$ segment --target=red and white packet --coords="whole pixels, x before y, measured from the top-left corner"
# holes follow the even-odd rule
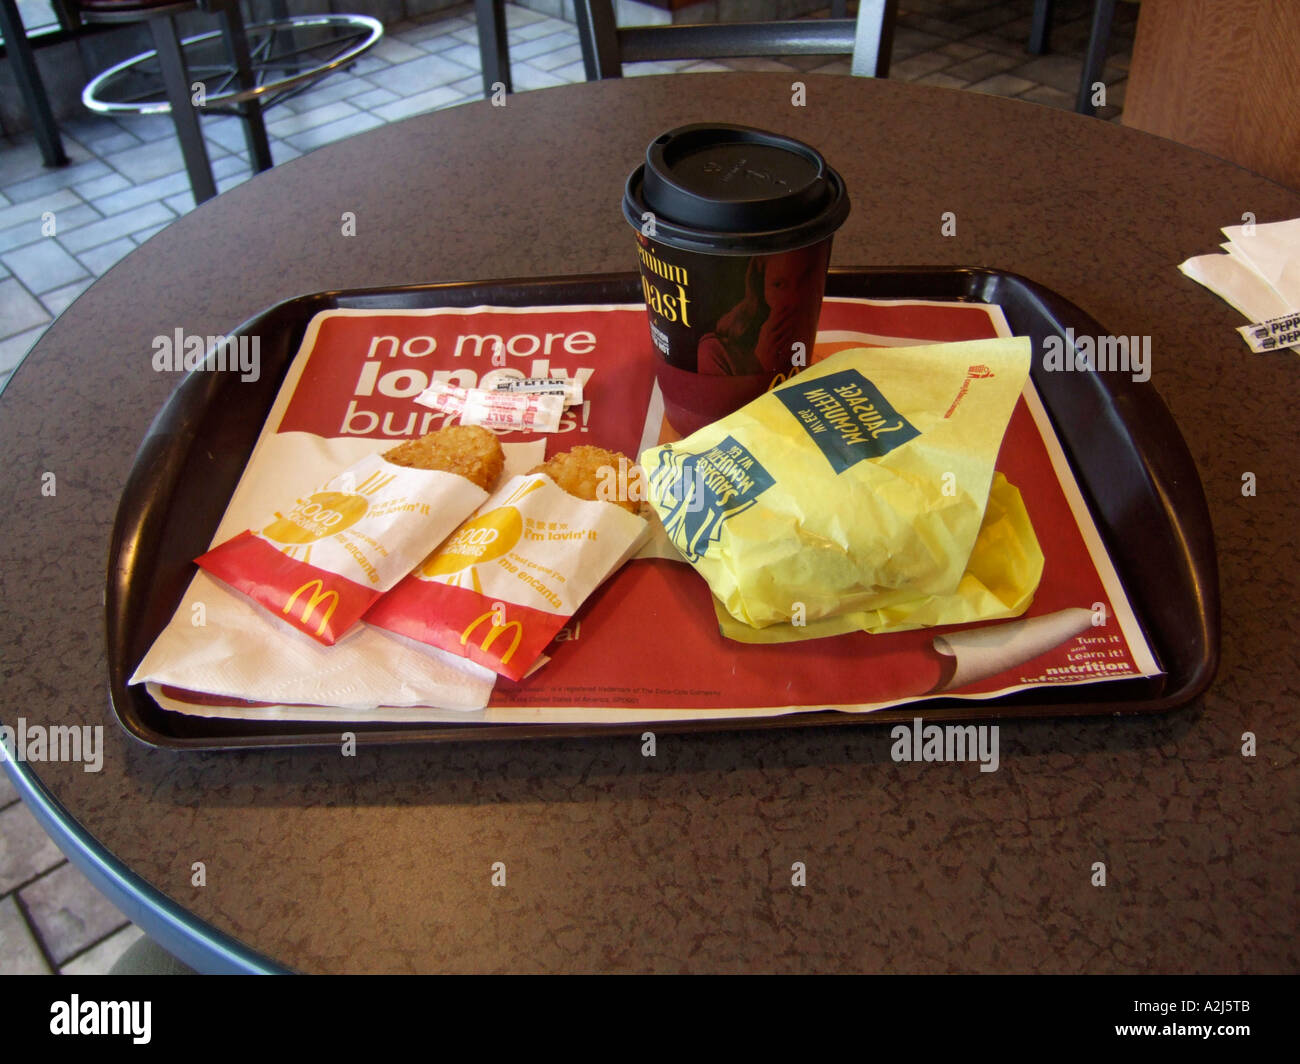
[[[459,419],[461,425],[503,430],[526,430],[536,432],[557,432],[570,393],[581,397],[581,385],[566,381],[514,380],[502,383],[495,389],[464,388],[437,381],[415,397],[415,402]],[[508,387],[504,385],[534,385],[530,388]]]
[[[650,527],[647,521],[610,502],[582,500],[563,490],[542,472],[513,477],[414,571],[373,606],[364,618],[368,623],[467,658],[515,681],[530,672],[551,640],[595,588],[634,553]]]
[[[375,453],[359,461],[312,493],[299,497],[288,511],[276,513],[259,531],[247,530],[195,559],[199,566],[322,644],[333,645],[383,593],[392,588],[488,496],[485,490],[457,474],[396,465]]]

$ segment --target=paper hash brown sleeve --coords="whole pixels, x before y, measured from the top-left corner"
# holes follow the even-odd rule
[[[196,559],[200,567],[323,644],[333,645],[382,593],[390,589],[487,497],[486,487],[494,483],[504,464],[500,445],[489,431],[456,426],[398,445],[383,454],[370,454],[311,493],[301,496],[257,529],[245,531]]]
[[[559,630],[594,589],[633,553],[648,529],[647,522],[616,501],[617,489],[608,492],[611,502],[599,498],[596,477],[601,469],[618,484],[620,465],[596,466],[595,461],[615,462],[622,457],[593,448],[580,448],[553,458],[534,472],[511,479],[407,578],[375,604],[365,618],[368,623],[466,657],[515,681],[524,677]],[[625,484],[628,463],[624,457],[621,468]]]

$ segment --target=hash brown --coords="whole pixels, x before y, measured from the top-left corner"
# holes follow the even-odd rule
[[[634,495],[632,484],[641,474],[640,469],[623,454],[588,445],[579,445],[569,451],[555,454],[544,463],[533,468],[528,473],[544,473],[565,491],[578,498],[590,501],[607,501],[634,514],[638,512],[639,502],[632,498],[610,498],[608,489],[603,497],[598,493],[601,483],[613,474],[616,478],[621,467],[626,473],[615,481],[625,483],[629,489],[625,494]]]
[[[414,440],[407,441],[384,453],[384,458],[391,463],[406,467],[449,472],[465,477],[483,489],[490,491],[501,473],[504,465],[504,455],[497,437],[491,432],[479,426],[450,425]]]

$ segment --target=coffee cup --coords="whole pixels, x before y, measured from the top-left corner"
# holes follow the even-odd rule
[[[815,149],[792,138],[747,127],[722,124],[694,124],[671,129],[649,144],[645,162],[628,177],[623,200],[624,218],[637,229],[638,259],[652,342],[658,354],[657,377],[669,424],[683,436],[733,411],[810,364],[834,233],[847,217],[851,205],[841,177]]]

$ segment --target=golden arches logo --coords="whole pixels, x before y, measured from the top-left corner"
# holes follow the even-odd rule
[[[282,611],[285,615],[289,615],[300,595],[314,586],[309,598],[304,599],[304,607],[300,619],[304,626],[308,625],[308,619],[316,608],[327,600],[332,600],[327,608],[323,609],[316,631],[317,636],[321,635],[337,607],[339,599],[337,591],[324,591],[322,580],[317,578],[303,584],[289,597]]]
[[[530,480],[525,482],[512,491],[504,501],[507,504],[516,502],[535,491],[543,487],[547,479],[539,475]]]
[[[490,622],[490,628],[479,647],[486,653],[495,640],[513,628],[514,634],[508,650],[498,658],[504,664],[508,664],[523,638],[523,624],[517,620],[503,624],[499,623],[500,617],[496,607],[480,615],[464,629],[460,639],[461,646],[467,645],[473,632],[481,624]]]

